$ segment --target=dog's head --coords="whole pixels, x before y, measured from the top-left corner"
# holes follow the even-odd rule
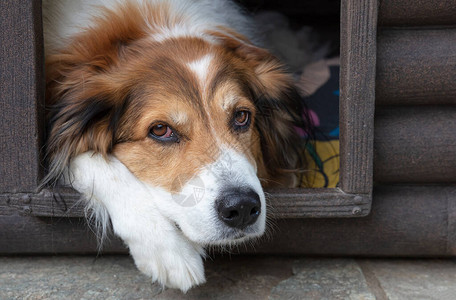
[[[98,25],[77,35],[67,47],[47,57],[47,102],[51,110],[48,149],[50,160],[50,177],[58,177],[71,158],[88,150],[117,157],[137,178],[148,186],[160,212],[174,222],[190,240],[203,244],[216,244],[236,241],[262,234],[265,227],[266,205],[262,186],[278,184],[289,185],[293,183],[293,174],[289,171],[295,168],[299,158],[298,148],[299,140],[294,126],[305,126],[302,120],[300,103],[289,76],[278,61],[265,50],[254,46],[244,37],[226,28],[215,28],[200,37],[185,36],[162,39],[151,38],[135,18],[129,18],[127,10],[123,15],[110,16],[110,20],[100,19]]]

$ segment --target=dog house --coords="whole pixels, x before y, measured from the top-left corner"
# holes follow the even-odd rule
[[[287,189],[270,191],[276,229],[271,238],[256,246],[256,253],[295,253],[315,255],[443,256],[454,256],[456,252],[456,87],[456,2],[452,0],[431,1],[395,0],[342,0],[340,14],[341,41],[340,106],[340,186],[333,189]],[[61,188],[37,190],[44,173],[42,151],[44,140],[44,83],[41,2],[33,0],[5,0],[0,2],[0,144],[0,253],[87,253],[96,251],[96,239],[83,220],[83,208],[78,202],[79,196],[73,189]],[[281,8],[298,13],[307,9],[306,0],[299,4],[290,1],[290,5],[280,4]],[[104,246],[104,252],[127,252],[118,239]],[[267,1],[242,1],[260,4]]]

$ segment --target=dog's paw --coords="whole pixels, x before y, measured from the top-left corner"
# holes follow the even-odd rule
[[[177,288],[185,292],[192,287],[205,282],[203,262],[204,251],[201,246],[190,241],[180,232],[172,222],[160,214],[155,203],[155,196],[149,192],[141,182],[119,161],[113,157],[106,159],[100,155],[87,152],[76,157],[71,164],[71,181],[76,189],[86,196],[88,204],[92,203],[93,208],[103,207],[109,214],[114,231],[127,244],[139,270],[164,286],[171,288]]]
[[[204,252],[202,248],[189,242],[183,240],[181,241],[176,241],[175,245],[168,248],[158,249],[152,252],[152,249],[144,249],[145,244],[130,244],[130,251],[135,261],[136,267],[146,275],[151,277],[154,282],[156,281],[165,287],[179,289],[184,293],[193,287],[205,283],[205,279],[203,261]]]

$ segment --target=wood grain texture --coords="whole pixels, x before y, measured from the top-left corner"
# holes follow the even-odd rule
[[[377,66],[376,101],[377,105],[428,104],[456,104],[456,27],[451,28],[431,29],[414,29],[400,30],[392,29],[379,31],[378,42]]]
[[[435,25],[456,25],[456,1],[452,0],[439,0],[435,1],[425,0],[380,0],[379,17],[379,25],[384,26],[412,26]]]
[[[14,215],[8,216],[0,216],[0,254],[72,254],[97,253],[97,240],[95,235],[89,228],[86,223],[85,219],[77,218],[39,218],[30,216]],[[123,245],[122,240],[112,237],[110,241],[104,245],[103,249],[105,253],[127,253],[128,251]]]
[[[282,190],[271,190],[267,192],[269,215],[273,218],[299,218],[308,217],[312,218],[347,217],[360,217],[368,215],[370,211],[371,200],[368,195],[359,195],[347,194],[337,189],[284,189]],[[75,191],[69,188],[60,188],[53,191],[43,190],[37,194],[28,194],[24,193],[14,194],[6,194],[0,195],[0,215],[14,215],[18,214],[26,216],[47,217],[84,217],[84,204],[80,199],[80,195]]]
[[[84,217],[84,205],[81,199],[81,195],[73,189],[69,188],[57,188],[52,191],[44,189],[37,193],[0,194],[0,215],[13,215],[17,214],[41,217]]]
[[[255,249],[242,246],[238,249],[244,253],[261,253],[327,255],[342,256],[346,255],[369,256],[456,256],[456,243],[453,224],[456,224],[456,185],[422,186],[378,186],[374,189],[372,214],[364,218],[315,219],[279,219],[274,221],[274,228],[267,237],[255,243]],[[87,227],[83,219],[71,218],[38,218],[29,216],[12,215],[8,216],[0,216],[0,254],[24,253],[97,253],[94,236]],[[104,246],[104,253],[127,253],[126,249],[119,240],[114,238],[110,243]]]
[[[417,257],[456,256],[454,228],[450,226],[455,223],[456,185],[417,186],[413,185],[375,186],[373,194],[373,205],[371,214],[365,218],[339,219],[296,219],[278,220],[276,224],[277,228],[270,240],[255,247],[257,253],[299,254],[340,256],[345,255],[368,256],[387,256],[391,257],[404,256]]]
[[[375,100],[376,44],[377,18],[377,0],[348,0],[342,1],[341,14],[341,59],[340,94],[340,134],[341,176],[340,185],[342,190],[348,193],[358,193],[369,194],[372,190],[372,173],[373,139]]]
[[[370,195],[354,194],[348,194],[338,189],[284,189],[282,190],[275,190],[267,191],[269,196],[268,199],[271,217],[276,219],[287,218],[322,218],[345,217],[362,217],[366,216],[370,213],[371,203],[371,199]]]
[[[424,183],[447,182],[456,182],[456,106],[425,106],[421,107],[393,107],[377,109],[375,120],[375,140],[374,179],[378,182],[401,182]]]
[[[44,91],[42,55],[43,53],[41,15],[41,1],[23,0],[2,0],[0,4],[0,137],[0,192],[31,192],[35,190],[41,175],[40,158],[39,154],[42,143],[42,134],[44,129],[43,108],[43,95]]]

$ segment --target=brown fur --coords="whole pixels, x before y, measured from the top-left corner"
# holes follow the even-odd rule
[[[127,5],[122,12],[106,12],[109,17],[99,19],[96,26],[77,36],[72,44],[46,57],[47,93],[50,127],[47,151],[51,161],[48,182],[60,176],[65,166],[72,157],[89,150],[107,155],[112,153],[120,160],[140,179],[171,191],[175,189],[174,179],[188,180],[196,172],[215,160],[219,153],[219,144],[239,150],[258,168],[258,175],[265,184],[291,184],[293,174],[287,171],[297,167],[299,152],[296,141],[300,139],[292,126],[307,127],[300,115],[300,102],[293,89],[291,79],[277,60],[266,51],[250,44],[246,38],[226,28],[219,28],[209,33],[221,43],[216,45],[198,38],[178,38],[166,40],[160,43],[147,38],[143,21],[137,8]],[[158,121],[167,123],[178,132],[181,138],[179,143],[164,145],[150,138],[148,134],[152,125]],[[186,65],[208,54],[213,57],[207,78],[207,89],[202,89],[197,77]],[[252,123],[248,132],[240,133],[232,131],[230,121],[238,108],[247,109],[252,112]],[[149,11],[150,18],[157,22],[174,22],[162,19],[162,14]],[[176,111],[187,117],[177,122],[173,116]],[[166,11],[167,7],[163,5],[159,10]],[[227,98],[236,100],[226,103]]]

